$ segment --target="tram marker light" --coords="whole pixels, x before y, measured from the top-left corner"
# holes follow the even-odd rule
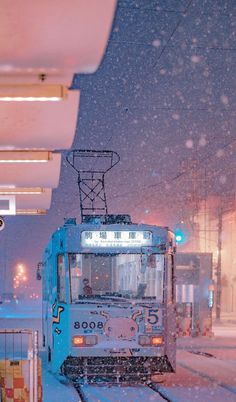
[[[139,338],[139,344],[142,346],[161,346],[163,343],[163,336],[159,335],[155,336],[147,335],[140,335]]]
[[[140,335],[139,337],[139,341],[138,341],[141,346],[145,346],[150,345],[150,337],[146,335]]]
[[[97,344],[97,336],[95,335],[87,335],[89,336],[85,336],[85,340],[86,346],[92,346],[96,344]]]

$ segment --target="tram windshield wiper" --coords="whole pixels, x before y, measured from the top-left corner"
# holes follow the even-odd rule
[[[122,301],[126,301],[130,299],[125,299],[127,298],[121,296],[103,295],[102,298],[103,300],[107,300]]]
[[[127,298],[120,294],[115,292],[111,292],[111,293],[108,292],[102,295],[98,294],[90,295],[80,295],[79,294],[77,302],[76,300],[75,303],[79,303],[82,300],[86,300],[90,301],[101,300],[105,301],[109,300],[120,301],[127,301],[128,298]]]

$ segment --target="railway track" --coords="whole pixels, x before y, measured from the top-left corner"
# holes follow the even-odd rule
[[[197,351],[192,352],[186,351],[182,361],[178,361],[177,373],[172,375],[163,375],[162,380],[157,383],[131,385],[125,384],[108,384],[104,383],[98,384],[74,384],[82,402],[162,402],[166,401],[171,402],[188,402],[192,400],[201,400],[205,402],[216,402],[220,401],[229,402],[236,402],[236,386],[235,381],[233,381],[235,369],[235,362],[229,362],[223,361],[212,354],[207,352]],[[228,382],[222,377],[222,371],[224,367],[227,372],[229,377]],[[194,362],[191,357],[188,361],[188,356],[195,355]],[[232,378],[230,378],[230,373],[232,373]]]
[[[181,394],[173,390],[169,393],[167,389],[163,386],[159,387],[154,384],[151,387],[142,385],[130,386],[110,385],[112,386],[93,385],[77,386],[76,389],[79,395],[81,402],[124,402],[122,401],[131,402],[181,402],[189,402],[190,400],[189,390],[181,390]],[[224,390],[220,384],[213,392],[209,390],[209,396],[205,395],[203,400],[200,391],[198,400],[211,401],[217,401],[222,400],[220,396],[220,400],[216,395],[225,395],[218,391],[220,387],[224,392]],[[226,395],[224,401],[231,402],[236,401],[236,395],[233,391]],[[196,393],[193,392],[193,400],[196,400]],[[167,393],[171,394],[169,397]]]
[[[164,396],[161,391],[150,386],[141,385],[138,384],[134,386],[126,385],[98,385],[92,384],[94,385],[74,385],[80,397],[81,402],[124,402],[122,401],[133,402],[162,402],[166,401],[168,402],[172,402],[172,400]]]
[[[217,383],[217,386],[222,388],[230,392],[234,395],[234,399],[231,399],[236,401],[236,386],[231,384],[231,379],[235,377],[234,372],[235,374],[235,361],[227,364],[227,378],[222,378],[218,373],[222,373],[225,368],[225,362],[215,356],[214,353],[205,352],[200,350],[192,350],[187,353],[191,353],[201,357],[201,360],[208,359],[213,359],[214,371],[207,372],[207,368],[200,364],[196,368],[188,365],[188,364],[181,362],[177,363],[182,367],[185,368],[195,374],[209,381],[214,384]],[[217,374],[215,370],[217,367]]]

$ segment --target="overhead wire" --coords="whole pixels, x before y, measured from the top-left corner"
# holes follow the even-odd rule
[[[132,194],[142,191],[150,190],[159,187],[163,184],[170,184],[175,181],[176,181],[190,172],[194,169],[198,168],[205,160],[208,160],[215,156],[215,152],[213,153],[214,152],[210,153],[209,153],[199,160],[197,164],[193,166],[190,166],[182,171],[178,172],[177,174],[170,178],[164,178],[157,183],[155,183],[148,185],[140,187],[137,189],[132,191],[132,190],[116,196],[116,198],[125,198]],[[148,200],[153,197],[153,194],[150,194],[146,196],[141,201],[133,206],[133,208],[136,208],[140,206],[143,202]],[[229,142],[222,146],[221,147],[222,150],[227,148],[229,146],[236,142],[236,139],[233,139],[233,140]],[[69,211],[73,212],[77,209],[75,208]]]
[[[172,177],[168,178],[164,178],[157,183],[155,183],[143,186],[142,187],[132,191],[133,190],[124,193],[117,196],[117,198],[121,198],[126,197],[130,194],[136,193],[137,192],[144,191],[149,189],[158,187],[162,184],[167,184],[177,180],[188,173],[202,165],[205,161],[205,160],[209,161],[209,159],[210,159],[216,155],[214,150],[213,152],[208,153],[196,163],[194,165],[190,166],[189,166],[182,171],[177,173],[177,174]],[[222,146],[221,145],[221,150],[225,149],[231,145],[236,142],[236,138],[234,138]],[[212,138],[213,142],[214,138]]]
[[[186,48],[190,48],[192,50],[196,49],[200,50],[223,51],[230,51],[235,52],[236,48],[235,47],[231,47],[207,46],[196,45],[191,43],[185,43],[184,45],[184,49],[182,50],[186,50]],[[113,44],[125,45],[125,46],[129,45],[134,46],[140,46],[150,48],[156,47],[151,43],[140,42],[130,41],[124,41],[114,40],[112,39],[108,41]],[[180,46],[172,45],[166,45],[167,50],[168,49],[175,49],[180,47],[181,48]]]
[[[128,9],[137,11],[148,12],[164,13],[177,14],[185,14],[185,10],[179,10],[165,9],[157,6],[156,8],[140,7],[125,6],[120,4],[118,6],[119,9]],[[213,14],[222,16],[227,17],[234,17],[236,16],[236,12],[234,13],[224,13],[224,12],[213,9],[212,12]],[[209,16],[209,13],[201,12],[201,15],[205,16]]]
[[[187,5],[184,11],[182,13],[181,11],[181,16],[176,25],[172,31],[166,43],[163,47],[158,57],[153,66],[155,68],[157,64],[164,52],[167,48],[172,48],[175,46],[170,46],[169,44],[175,33],[181,24],[183,20],[183,19],[187,14],[192,3],[192,0],[190,0]],[[181,110],[189,112],[192,111],[213,111],[211,106],[207,108],[199,108],[195,109],[187,108],[155,108],[156,111],[156,109],[163,110]],[[186,170],[182,172],[180,172],[176,175],[170,180],[171,182],[178,179],[188,172]],[[143,187],[142,189],[148,189],[153,188],[160,185],[163,181],[163,179],[161,182]],[[209,50],[229,50],[227,47],[227,49],[216,47],[218,48],[209,48]],[[231,112],[236,110],[222,109],[220,110],[223,112]],[[200,46],[190,46],[195,49],[195,48],[202,49],[202,47]],[[207,156],[199,163],[202,163],[209,156]],[[230,143],[226,144],[225,147],[229,146]],[[232,51],[236,50],[231,48],[231,52]],[[204,49],[208,50],[208,47]],[[155,10],[158,11],[160,10]],[[166,184],[166,179],[165,182]]]
[[[200,160],[197,165],[191,166],[190,166],[183,171],[178,173],[174,176],[168,179],[163,179],[157,183],[155,183],[148,185],[140,187],[137,189],[132,191],[132,190],[116,196],[116,198],[124,198],[130,195],[141,191],[145,191],[153,188],[159,187],[163,184],[170,184],[175,181],[187,174],[194,169],[198,168],[202,163],[205,160],[210,160],[208,159],[215,155],[213,154],[208,153],[205,157]],[[144,200],[146,201],[153,197],[153,194],[150,194],[144,198],[145,199],[139,202],[139,203],[134,205],[133,207],[136,208],[144,202]],[[236,141],[236,139],[234,139],[223,146],[222,149],[224,149],[229,146]]]
[[[153,66],[154,67],[155,67],[160,59],[166,48],[166,47],[174,35],[176,31],[182,22],[183,18],[182,15],[181,17],[178,21],[177,24],[172,31],[171,34],[166,43],[163,47],[161,52],[160,53],[156,62]],[[189,0],[188,4],[187,5],[183,11],[183,15],[186,16],[187,13],[193,1],[194,0]],[[107,141],[105,146],[109,145],[108,144],[112,139],[114,134],[112,134]]]
[[[202,158],[194,167],[192,166],[190,166],[183,171],[181,172],[179,172],[174,176],[168,180],[164,179],[163,178],[160,182],[145,186],[146,187],[141,189],[144,190],[145,190],[158,187],[162,184],[172,183],[172,182],[177,180],[181,177],[185,175],[194,169],[200,166],[205,160],[209,160],[211,157],[215,156],[215,153],[210,152]],[[229,146],[236,142],[236,138],[235,138],[229,142],[228,141],[225,145],[221,147],[222,150],[227,148]],[[154,194],[149,194],[151,195],[145,196],[144,200],[146,201],[152,197],[153,195]],[[143,200],[138,203],[139,204],[134,205],[134,208],[137,208],[142,202],[143,204]]]
[[[167,48],[174,48],[174,46],[169,45],[169,44],[175,33],[181,24],[184,18],[187,14],[191,5],[193,0],[190,0],[184,10],[182,11],[158,9],[156,10],[152,9],[142,8],[143,11],[172,12],[178,13],[182,15],[177,22],[170,35],[166,43],[163,47],[158,57],[153,66],[155,68],[161,57]],[[222,109],[212,109],[212,107],[202,108],[191,108],[161,107],[155,107],[155,109],[165,111],[171,111],[175,110],[188,112],[199,111],[215,112],[217,110],[224,113],[236,111],[228,108]],[[189,46],[193,49],[217,50],[224,51],[235,51],[236,49],[232,48],[213,48],[190,45]],[[169,180],[171,182],[175,181],[188,172],[184,171],[180,172]],[[160,185],[164,181],[146,186],[142,187],[146,189],[154,188]],[[113,137],[114,133],[109,137],[104,146],[105,148],[110,143]],[[141,8],[133,7],[126,7],[120,5],[119,8],[133,9],[137,10],[137,9],[141,10]],[[139,44],[145,46],[154,46],[152,45]],[[113,40],[109,41],[113,43],[117,42]],[[137,45],[137,43],[133,43],[131,44]],[[130,194],[130,191],[125,195]],[[202,160],[199,162],[202,163]],[[116,43],[120,43],[119,41]],[[121,195],[117,197],[121,197]],[[228,146],[229,144],[225,145]]]
[[[157,65],[161,57],[165,51],[167,47],[174,35],[177,30],[181,24],[183,20],[183,17],[186,16],[187,12],[188,12],[191,5],[193,1],[194,0],[190,0],[187,5],[184,11],[184,12],[181,16],[177,22],[176,26],[175,26],[170,35],[165,45],[163,46],[161,51],[157,59],[153,65],[153,67],[154,69]]]

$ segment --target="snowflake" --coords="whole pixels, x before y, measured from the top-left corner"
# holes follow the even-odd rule
[[[161,41],[159,39],[155,39],[154,41],[153,39],[152,45],[157,48],[159,48],[161,45]]]
[[[178,113],[174,113],[173,112],[172,117],[174,120],[179,120],[180,119],[180,115]]]
[[[185,143],[185,145],[188,149],[192,149],[194,145],[193,140],[192,139],[188,139]]]
[[[229,100],[227,96],[226,95],[222,95],[220,98],[222,103],[225,105],[228,105],[229,104]]]
[[[206,138],[204,137],[206,136],[201,136],[201,138],[199,140],[199,146],[203,147],[206,146],[207,142]]]
[[[217,157],[220,158],[223,156],[224,156],[224,150],[220,149],[219,149],[216,154]]]
[[[192,55],[194,56],[191,56],[191,59],[192,63],[196,64],[200,62],[201,60],[200,56],[196,55]]]
[[[166,70],[163,68],[161,69],[160,70],[160,75],[165,75],[166,74]]]
[[[219,178],[219,182],[222,184],[225,184],[227,180],[227,177],[225,175],[221,175]]]

